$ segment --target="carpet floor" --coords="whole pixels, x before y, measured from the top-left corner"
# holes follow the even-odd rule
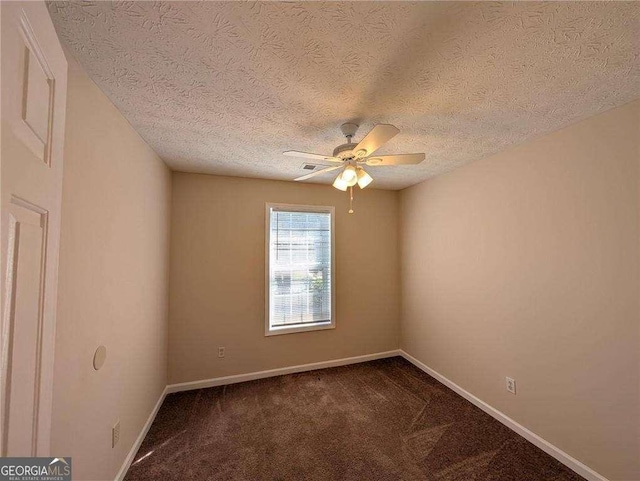
[[[289,375],[230,385],[171,394],[166,397],[126,476],[125,481],[172,480],[316,480],[393,481],[397,480],[480,481],[566,481],[584,479],[458,395],[402,358],[396,357],[366,363]]]

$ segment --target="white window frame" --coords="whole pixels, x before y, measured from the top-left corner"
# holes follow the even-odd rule
[[[336,282],[335,261],[335,206],[305,205],[274,203],[266,202],[265,207],[265,224],[266,228],[265,257],[265,336],[269,336],[330,329],[334,329],[336,325],[336,303],[335,286]],[[287,212],[329,213],[331,221],[331,284],[330,288],[331,296],[331,318],[329,322],[319,323],[308,326],[286,327],[281,327],[271,328],[270,323],[270,255],[271,227],[270,222],[272,210],[281,210]]]

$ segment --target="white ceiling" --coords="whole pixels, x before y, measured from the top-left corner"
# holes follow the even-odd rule
[[[153,149],[175,170],[288,180],[302,174],[302,160],[281,156],[282,151],[291,149],[328,154],[344,140],[338,126],[347,120],[361,124],[356,142],[376,123],[392,123],[402,130],[379,154],[426,152],[426,161],[415,167],[371,167],[375,187],[399,189],[528,139],[640,97],[640,3],[598,2],[447,3],[369,2],[308,3],[252,2],[49,2],[49,8],[59,35],[91,76]],[[335,172],[319,178],[320,182],[331,182]]]

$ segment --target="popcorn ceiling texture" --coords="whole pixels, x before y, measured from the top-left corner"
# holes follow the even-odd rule
[[[291,149],[328,154],[344,140],[338,128],[345,120],[361,124],[356,142],[376,123],[392,123],[402,130],[379,154],[426,152],[427,160],[415,167],[370,167],[376,188],[400,189],[521,142],[640,97],[640,3],[626,2],[419,3],[397,2],[282,3],[276,2],[49,2],[49,10],[59,35],[90,75],[147,142],[173,170],[288,180],[302,174],[303,160],[281,156],[282,151]],[[330,173],[315,180],[329,183],[336,174]]]

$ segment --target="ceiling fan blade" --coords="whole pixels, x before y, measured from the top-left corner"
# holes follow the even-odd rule
[[[311,173],[294,179],[295,181],[299,181],[306,180],[308,179],[324,173],[332,171],[344,167],[341,165],[336,165],[338,166],[333,166],[317,171]]]
[[[425,158],[425,153],[414,153],[412,154],[402,154],[382,156],[377,156],[366,159],[366,164],[372,166],[380,166],[403,165],[412,165],[421,163]]]
[[[322,161],[338,162],[342,162],[342,159],[336,157],[304,152],[294,151],[284,151],[283,155],[294,157],[299,157],[312,159]]]
[[[399,129],[392,125],[388,124],[378,124],[366,135],[364,139],[360,141],[353,151],[357,154],[361,150],[365,151],[359,157],[365,157],[370,155],[396,135],[399,133]]]

